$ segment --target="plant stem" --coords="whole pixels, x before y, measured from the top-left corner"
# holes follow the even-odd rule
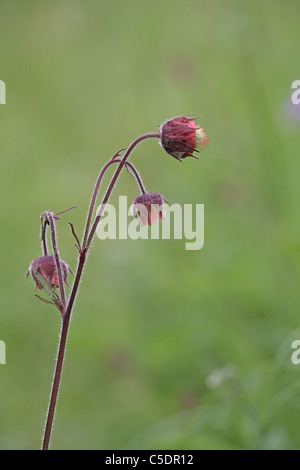
[[[89,207],[88,212],[85,229],[83,238],[82,247],[84,248],[86,244],[87,239],[91,221],[92,216],[100,185],[105,172],[109,167],[115,160],[119,155],[122,150],[120,150],[107,162],[101,170],[96,181],[92,196]]]
[[[60,299],[62,306],[61,312],[62,316],[64,315],[66,303],[65,296],[64,287],[64,283],[63,279],[61,266],[60,261],[56,239],[55,228],[54,215],[51,211],[47,211],[45,214],[49,222],[51,234],[51,237],[53,253],[55,259],[57,272],[58,276],[58,280],[60,292]]]
[[[69,318],[65,321],[63,318],[60,337],[60,341],[55,370],[51,393],[51,397],[48,410],[47,419],[43,439],[42,450],[48,450],[51,433],[52,426],[55,410],[60,381],[65,351],[66,342],[68,331],[69,322]]]
[[[114,174],[106,192],[104,196],[99,210],[97,214],[90,232],[88,238],[86,246],[89,248],[94,235],[95,231],[100,220],[106,204],[110,196],[114,186],[121,171],[126,162],[127,159],[134,148],[138,143],[145,139],[149,138],[160,137],[160,132],[152,132],[154,133],[149,133],[141,135],[141,136],[134,140],[131,144],[127,149],[119,164],[119,165]]]
[[[72,291],[64,317],[63,317],[61,330],[59,347],[57,356],[56,365],[52,387],[48,411],[43,440],[42,450],[48,450],[54,416],[59,388],[66,347],[66,343],[71,316],[71,312],[79,285],[82,272],[86,257],[86,250],[80,254]]]
[[[62,323],[59,346],[49,404],[46,422],[43,439],[42,450],[48,450],[51,434],[57,399],[60,383],[65,354],[67,339],[72,310],[79,286],[83,270],[86,260],[86,256],[98,224],[100,220],[105,206],[117,181],[118,177],[130,154],[136,145],[147,138],[160,137],[160,133],[154,132],[152,133],[144,134],[133,141],[127,149],[124,155],[120,161],[117,169],[114,174],[109,186],[102,201],[101,207],[97,214],[90,232],[88,235],[92,214],[101,180],[105,171],[114,160],[118,156],[119,152],[104,166],[99,175],[94,189],[88,212],[88,216],[80,252],[74,281],[72,287],[71,293],[62,319]],[[58,252],[56,244],[54,223],[54,219],[50,216],[50,221],[53,249],[58,257]]]
[[[100,172],[95,185],[90,204],[83,238],[83,247],[85,247],[87,239],[90,226],[91,220],[99,189],[102,180],[105,173],[110,166],[115,163],[120,163],[121,159],[117,158],[120,152],[119,150],[105,165]],[[136,180],[139,186],[142,193],[145,193],[145,189],[143,185],[142,180],[138,172],[135,167],[131,163],[126,161],[125,165],[128,171]],[[131,169],[133,173],[130,172],[127,167]]]
[[[142,194],[146,194],[146,190],[143,184],[141,177],[134,166],[129,162],[127,161],[125,164],[127,170],[136,180]],[[115,160],[116,162],[119,161],[119,162],[122,160]],[[132,170],[132,174],[131,171],[127,168],[129,168]]]
[[[46,240],[46,232],[47,220],[45,217],[45,213],[42,213],[41,216],[41,238],[43,254],[44,256],[48,255],[47,245]]]

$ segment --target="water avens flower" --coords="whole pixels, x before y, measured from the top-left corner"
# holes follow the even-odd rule
[[[164,198],[160,194],[156,193],[146,193],[140,195],[134,199],[131,208],[133,216],[138,220],[141,226],[150,225],[155,222],[158,222],[164,219],[165,215],[163,208]]]
[[[44,288],[39,278],[41,276],[49,285],[52,288],[58,287],[59,285],[58,275],[54,256],[50,255],[44,255],[33,260],[29,267],[28,271],[27,276],[30,274],[36,283],[36,288],[40,289]],[[62,273],[63,282],[66,284],[67,274],[69,267],[64,261],[60,260],[60,264]]]
[[[180,160],[190,156],[196,158],[198,158],[192,153],[204,150],[209,143],[209,139],[202,126],[197,126],[194,119],[198,118],[189,118],[185,116],[178,116],[164,122],[160,127],[160,144],[165,151],[177,159]]]

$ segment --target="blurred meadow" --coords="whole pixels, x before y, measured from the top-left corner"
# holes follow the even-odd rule
[[[0,79],[6,83],[6,105],[0,105],[1,199],[1,294],[0,339],[6,343],[6,364],[0,365],[0,449],[39,449],[46,415],[60,328],[58,311],[34,298],[34,281],[24,277],[31,261],[40,254],[40,214],[47,209],[57,212],[74,205],[78,208],[63,215],[57,225],[60,256],[75,270],[77,256],[68,222],[72,222],[81,236],[92,190],[100,168],[118,149],[126,147],[140,133],[156,131],[163,120],[182,114],[198,117],[211,141],[199,158],[178,163],[152,140],[141,143],[131,155],[149,191],[161,192],[170,203],[205,204],[205,244],[201,251],[186,251],[183,240],[94,240],[73,314],[51,445],[52,449],[300,449],[300,367],[291,363],[291,342],[300,338],[299,287],[300,275],[299,206],[300,190],[300,114],[291,103],[291,83],[299,78],[299,1],[175,0],[30,1],[2,0],[0,8]],[[134,180],[124,171],[111,200],[117,203],[119,195],[127,195],[130,202],[138,193]]]

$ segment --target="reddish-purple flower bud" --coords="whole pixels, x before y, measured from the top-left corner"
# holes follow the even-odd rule
[[[192,152],[198,152],[205,149],[209,142],[208,136],[204,131],[202,126],[197,127],[194,119],[187,118],[186,116],[178,116],[167,121],[160,126],[160,143],[165,151],[177,159],[180,160],[189,156],[197,158]]]
[[[134,217],[138,219],[139,223],[143,226],[150,225],[155,222],[158,222],[164,219],[165,215],[163,208],[163,204],[165,200],[160,194],[156,193],[146,193],[140,195],[134,199],[131,209]]]
[[[43,288],[43,286],[38,278],[37,272],[41,277],[47,281],[52,288],[59,286],[58,273],[57,274],[56,264],[54,256],[50,255],[44,255],[33,260],[29,267],[27,277],[30,273],[36,283],[36,288],[41,289]],[[69,267],[64,261],[60,260],[60,263],[63,280],[66,284],[67,274]]]

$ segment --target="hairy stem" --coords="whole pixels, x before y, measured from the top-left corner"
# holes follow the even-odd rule
[[[112,159],[108,161],[106,165],[102,169],[97,179],[91,200],[88,213],[83,240],[83,247],[85,246],[87,239],[88,233],[90,226],[92,215],[96,201],[100,185],[103,178],[104,174],[111,165],[115,163],[120,163],[121,159],[115,157],[119,154],[116,154]],[[143,194],[145,193],[145,188],[142,182],[141,176],[139,174],[134,165],[127,161],[126,161],[125,165],[129,173],[135,178],[140,189]]]
[[[44,256],[48,255],[48,252],[46,240],[46,228],[48,223],[47,221],[47,217],[46,219],[45,214],[44,212],[41,216],[41,238],[43,254]]]
[[[58,276],[58,280],[60,293],[60,300],[62,305],[62,309],[61,312],[63,317],[65,309],[66,304],[64,287],[64,283],[63,279],[61,266],[56,239],[55,228],[54,215],[51,211],[47,211],[45,214],[49,222],[51,234],[51,237],[53,253],[55,259],[57,272]]]
[[[141,177],[134,166],[129,162],[127,161],[125,164],[126,168],[131,175],[135,178],[142,194],[146,194],[146,190],[143,184]],[[118,159],[120,160],[116,160],[114,161],[119,162],[122,160]],[[130,167],[130,171],[129,169]]]
[[[66,344],[67,335],[68,333],[69,321],[64,321],[63,319],[62,325],[59,348],[56,362],[56,366],[52,385],[51,396],[48,411],[45,429],[44,428],[44,433],[42,446],[42,450],[48,450],[51,433],[52,426],[55,410],[56,404],[63,364]]]
[[[160,132],[154,132],[152,133],[144,134],[133,141],[127,149],[118,166],[114,174],[106,192],[104,196],[99,210],[97,214],[89,234],[86,246],[89,248],[94,235],[95,231],[100,220],[106,204],[110,196],[118,177],[128,158],[130,154],[136,145],[143,140],[149,138],[155,138],[153,137],[160,138]]]
[[[63,317],[61,330],[59,347],[57,357],[55,370],[50,399],[42,446],[42,450],[48,450],[56,404],[60,383],[64,359],[66,347],[66,344],[72,308],[74,303],[86,257],[86,250],[80,254],[72,291],[64,317]]]
[[[86,243],[90,226],[92,216],[97,197],[100,185],[104,175],[106,171],[112,163],[114,163],[116,158],[117,158],[122,150],[120,150],[107,162],[101,170],[96,181],[89,207],[88,212],[85,229],[82,244],[83,249],[86,245]]]

